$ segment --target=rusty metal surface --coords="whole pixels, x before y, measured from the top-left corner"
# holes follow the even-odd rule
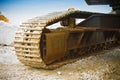
[[[76,15],[85,14],[86,16],[86,13],[79,11],[67,11],[65,12],[53,13],[46,16],[41,17],[37,17],[29,20],[21,25],[21,27],[16,34],[15,41],[15,50],[19,60],[24,64],[28,66],[39,68],[49,69],[53,69],[67,63],[72,62],[78,59],[79,55],[84,54],[82,53],[94,52],[100,50],[106,49],[119,45],[120,40],[120,36],[117,34],[120,34],[120,28],[119,26],[114,28],[114,29],[107,27],[101,27],[99,24],[99,27],[94,27],[92,24],[90,27],[85,19],[84,24],[88,25],[85,27],[82,25],[70,24],[73,26],[70,26],[70,25],[65,28],[51,30],[46,29],[47,26],[55,23],[56,22],[61,21],[65,19],[72,18],[76,18]],[[89,18],[90,20],[92,19],[90,18]],[[115,26],[113,25],[112,25],[113,27]],[[94,13],[89,13],[92,14]]]
[[[116,15],[106,14],[96,14],[94,15],[93,15],[87,18],[87,19],[77,25],[80,26],[85,27],[89,27],[102,28],[120,28],[120,21],[119,23],[120,19],[120,15]]]
[[[67,36],[65,32],[61,32],[57,33],[54,33],[46,34],[46,55],[44,59],[44,60],[46,64],[50,64],[50,63],[55,61],[63,57],[64,57],[64,56],[67,51]]]

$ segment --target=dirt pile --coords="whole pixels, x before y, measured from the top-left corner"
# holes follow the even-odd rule
[[[15,35],[15,33],[18,28],[17,26],[12,25],[12,24],[1,21],[0,22],[0,44],[5,45],[9,45],[13,43]]]
[[[7,46],[3,47],[5,46],[0,46],[0,63],[9,64],[16,64],[20,62],[17,60],[17,58],[15,54],[14,47]]]

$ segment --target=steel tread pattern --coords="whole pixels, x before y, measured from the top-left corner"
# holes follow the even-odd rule
[[[16,33],[14,44],[16,53],[17,56],[20,61],[21,62],[25,65],[37,68],[52,69],[56,68],[64,64],[66,64],[77,60],[77,58],[73,59],[69,59],[64,61],[63,59],[63,61],[59,61],[55,63],[48,65],[45,64],[41,57],[40,48],[40,40],[42,32],[43,29],[49,25],[49,23],[53,22],[66,16],[76,12],[77,11],[67,11],[63,12],[59,12],[51,13],[47,15],[42,17],[38,17],[31,19],[26,22],[25,21],[22,25],[21,24],[19,29]]]

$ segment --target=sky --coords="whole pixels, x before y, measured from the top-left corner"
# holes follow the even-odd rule
[[[108,6],[110,5],[101,5],[97,6],[99,5],[95,6],[96,5],[88,6],[85,1],[86,0],[0,0],[0,12],[2,12],[2,14],[3,14],[9,19],[11,23],[19,25],[17,24],[19,24],[27,20],[28,19],[39,16],[45,15],[52,12],[59,11],[67,10],[69,8],[73,8],[78,9],[83,11],[87,11],[98,12],[107,13],[111,11],[111,7]]]

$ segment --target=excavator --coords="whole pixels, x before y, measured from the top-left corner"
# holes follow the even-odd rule
[[[30,66],[36,68],[50,69],[54,69],[66,64],[73,62],[77,60],[84,54],[90,54],[97,51],[100,51],[113,48],[114,47],[116,47],[120,45],[120,0],[85,0],[88,5],[110,5],[115,13],[116,14],[109,14],[84,11],[76,10],[73,8],[71,8],[65,11],[50,13],[47,15],[30,19],[24,22],[20,25],[20,27],[16,33],[14,44],[16,55],[20,62],[27,66]],[[47,28],[50,26],[55,24],[58,23],[61,25],[58,28],[54,29]],[[78,23],[76,22],[80,19],[83,19],[83,21]]]
[[[9,21],[0,11],[0,20],[8,23]]]

